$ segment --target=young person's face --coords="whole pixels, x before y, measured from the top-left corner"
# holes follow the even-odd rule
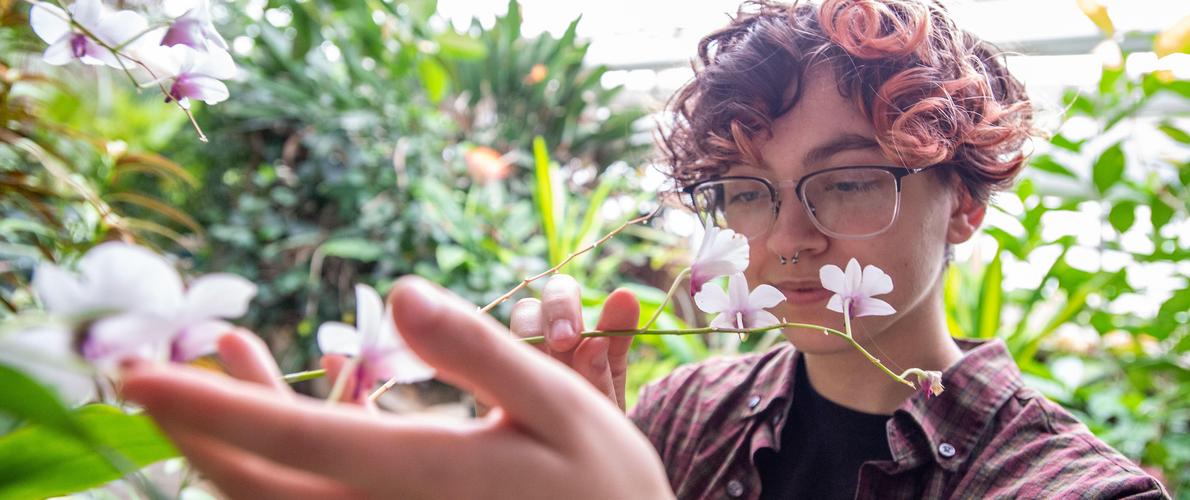
[[[824,67],[807,72],[802,96],[792,110],[773,121],[772,137],[758,144],[765,163],[763,167],[741,166],[732,168],[727,175],[760,176],[780,186],[781,212],[767,233],[751,238],[751,263],[746,274],[752,287],[765,283],[776,286],[788,299],[771,311],[779,318],[843,329],[842,314],[825,309],[830,293],[820,288],[819,269],[829,263],[845,269],[849,259],[854,258],[862,265],[876,265],[893,278],[893,292],[876,297],[890,303],[898,313],[891,316],[867,316],[853,321],[855,336],[862,343],[879,336],[901,320],[902,329],[931,316],[923,313],[930,307],[941,307],[940,285],[946,242],[957,243],[969,238],[981,219],[983,208],[956,195],[963,190],[946,186],[945,177],[926,171],[902,178],[899,213],[891,226],[881,234],[865,239],[831,238],[815,226],[791,185],[810,173],[834,167],[861,165],[898,166],[898,162],[885,157],[874,141],[874,130],[852,101],[839,94],[832,71]],[[810,353],[834,352],[852,348],[842,339],[806,329],[784,332],[797,348]],[[886,217],[887,213],[854,213],[851,217]],[[804,287],[815,288],[817,292],[797,292]],[[844,147],[825,149],[845,141]],[[791,260],[782,266],[780,256]],[[799,262],[791,263],[796,252]]]

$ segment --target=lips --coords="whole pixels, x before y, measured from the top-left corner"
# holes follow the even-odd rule
[[[790,304],[801,305],[820,305],[829,299],[834,293],[817,285],[795,284],[783,283],[775,285],[782,293]]]

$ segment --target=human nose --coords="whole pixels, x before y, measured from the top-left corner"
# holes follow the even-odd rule
[[[773,252],[775,256],[789,256],[799,252],[803,255],[811,254],[823,251],[829,243],[828,237],[820,231],[814,223],[808,209],[796,195],[793,187],[783,187],[779,193],[777,213],[766,242],[768,249]]]

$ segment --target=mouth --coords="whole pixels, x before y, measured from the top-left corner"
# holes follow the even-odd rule
[[[830,298],[834,293],[819,286],[802,286],[782,285],[777,287],[785,297],[787,302],[794,305],[820,305]]]

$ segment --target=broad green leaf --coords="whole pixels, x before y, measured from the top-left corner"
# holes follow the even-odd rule
[[[536,182],[534,192],[534,199],[541,217],[549,247],[549,261],[551,266],[558,264],[563,257],[556,222],[556,206],[554,200],[553,186],[549,155],[544,138],[536,136],[533,143]]]
[[[85,439],[87,435],[85,431],[75,420],[68,409],[51,390],[16,369],[0,364],[0,404],[0,412],[68,435],[75,439]]]
[[[1125,165],[1125,157],[1119,142],[1104,151],[1094,163],[1093,172],[1093,180],[1096,188],[1099,193],[1104,193],[1122,179]]]
[[[452,31],[447,31],[437,36],[435,40],[439,44],[440,53],[444,56],[452,59],[461,60],[473,60],[482,59],[487,56],[487,48],[482,41],[469,36],[456,33]]]
[[[980,338],[994,338],[999,328],[1002,305],[1002,283],[1003,279],[1002,272],[1001,253],[998,249],[993,259],[985,269],[981,285],[979,326],[977,334]]]
[[[1136,203],[1132,201],[1122,201],[1114,205],[1108,215],[1109,221],[1115,230],[1120,233],[1124,233],[1131,228],[1135,221]]]
[[[371,262],[380,258],[383,252],[379,245],[375,242],[360,238],[341,238],[327,241],[321,245],[320,250],[324,255],[356,260],[363,262]]]
[[[450,272],[456,268],[467,260],[468,254],[464,249],[454,245],[439,245],[436,250],[436,258],[439,268],[444,272]]]
[[[1178,142],[1185,144],[1190,144],[1190,136],[1187,132],[1168,123],[1164,123],[1157,127],[1168,136]]]
[[[1150,216],[1151,222],[1154,226],[1154,230],[1159,232],[1172,218],[1175,214],[1175,208],[1168,205],[1166,201],[1154,193],[1150,198],[1149,206],[1151,211]]]
[[[39,498],[59,496],[92,488],[120,478],[124,475],[112,462],[118,463],[126,470],[135,470],[158,461],[178,456],[178,452],[147,416],[126,414],[114,407],[103,405],[93,405],[79,409],[72,417],[93,436],[93,446],[41,425],[28,425],[0,438],[0,500]]]
[[[449,82],[449,74],[443,65],[435,59],[427,57],[421,60],[418,65],[419,76],[430,100],[435,103],[439,103],[445,95]]]
[[[1058,163],[1050,155],[1038,155],[1029,164],[1034,168],[1051,173],[1075,179],[1079,178],[1070,169]]]

